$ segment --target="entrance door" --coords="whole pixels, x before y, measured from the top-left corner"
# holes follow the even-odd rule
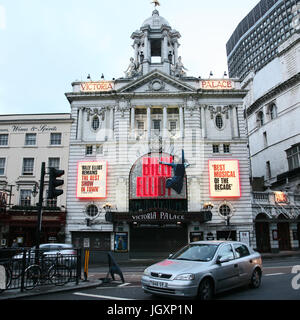
[[[267,222],[256,222],[255,225],[256,236],[256,240],[257,250],[262,253],[270,252],[271,250],[270,242],[269,227],[269,223]]]
[[[291,249],[290,240],[290,234],[289,223],[287,222],[279,222],[277,226],[278,226],[278,233],[279,249],[280,251],[289,250]]]
[[[130,258],[141,258],[145,259],[154,258],[167,258],[170,253],[174,253],[184,246],[188,244],[188,234],[186,225],[175,225],[172,227],[161,226],[161,227],[152,225],[144,226],[137,226],[131,225],[130,232]]]

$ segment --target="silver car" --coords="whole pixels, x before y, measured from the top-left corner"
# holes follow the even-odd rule
[[[260,286],[262,273],[262,262],[261,255],[245,244],[240,242],[230,241],[200,241],[191,243],[172,255],[167,259],[151,266],[145,269],[143,276],[141,280],[144,291],[151,294],[160,295],[184,297],[197,297],[203,300],[208,300],[213,298],[214,294],[240,286],[249,284],[253,288],[257,288]]]

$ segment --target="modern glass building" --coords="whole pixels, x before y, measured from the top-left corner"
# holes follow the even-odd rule
[[[300,2],[298,0],[261,0],[238,25],[226,45],[228,64],[229,76],[232,78],[237,77],[243,80],[251,70],[255,72],[261,69],[268,63],[275,58],[278,51],[278,46],[292,35],[294,31],[291,25],[293,16],[292,11],[292,6]]]

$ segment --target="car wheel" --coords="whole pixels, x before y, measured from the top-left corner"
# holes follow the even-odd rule
[[[261,283],[261,272],[257,267],[253,272],[251,277],[250,286],[252,288],[259,288]]]
[[[201,282],[198,289],[198,298],[201,300],[211,300],[213,297],[213,285],[212,281],[208,278],[206,278],[201,281]]]

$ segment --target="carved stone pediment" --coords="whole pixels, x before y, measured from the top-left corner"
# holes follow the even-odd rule
[[[121,93],[136,93],[134,92],[143,93],[155,92],[162,93],[170,93],[183,92],[188,93],[188,92],[192,93],[196,93],[197,89],[185,83],[179,79],[171,77],[164,73],[158,70],[155,70],[138,79],[133,81],[121,88],[116,92]]]

